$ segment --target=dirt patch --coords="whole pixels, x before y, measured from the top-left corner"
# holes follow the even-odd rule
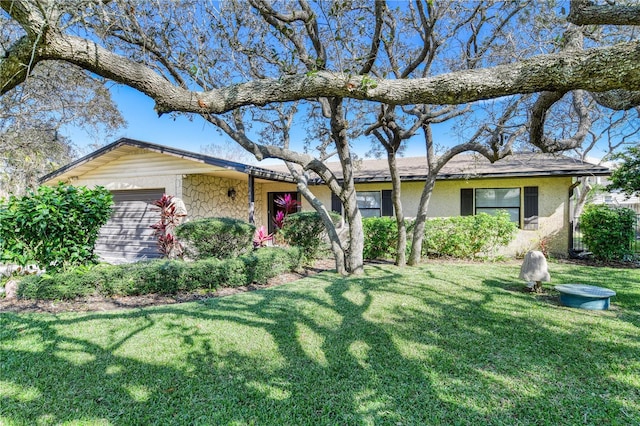
[[[336,268],[332,260],[320,260],[315,263],[313,267],[306,268],[299,272],[290,272],[281,274],[271,279],[264,285],[254,284],[246,286],[228,288],[223,288],[213,292],[200,291],[196,292],[187,292],[170,295],[152,294],[136,296],[120,296],[112,297],[94,296],[67,301],[11,299],[0,298],[0,312],[33,313],[89,312],[95,312],[146,307],[150,306],[165,305],[195,301],[224,296],[267,288],[291,282],[328,270]]]

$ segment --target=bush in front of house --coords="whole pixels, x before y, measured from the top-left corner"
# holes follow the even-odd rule
[[[214,258],[219,259],[234,258],[249,252],[252,248],[252,244],[255,226],[241,220],[222,217],[224,218],[208,218],[195,220],[182,224],[176,228],[175,232],[182,242],[184,246],[186,257],[193,259],[199,259]]]
[[[26,195],[21,197],[12,196],[0,203],[0,245],[1,261],[22,265],[36,264],[41,268],[50,271],[62,270],[74,266],[88,264],[95,261],[94,248],[100,229],[110,218],[113,201],[111,193],[103,187],[88,188],[71,186],[61,183],[54,187],[42,186]]]
[[[613,260],[622,260],[626,257],[632,255],[632,246],[635,237],[634,228],[636,218],[636,214],[632,209],[624,208],[615,208],[602,204],[600,205],[588,205],[584,211],[580,218],[580,228],[582,232],[584,243],[597,259],[608,261]]]
[[[395,217],[369,217],[362,220],[363,225],[364,239],[363,257],[368,260],[375,259],[393,258],[396,254],[398,235],[398,229]]]
[[[449,256],[459,258],[473,258],[483,254],[490,257],[494,256],[498,248],[506,246],[515,238],[517,227],[510,219],[509,214],[505,211],[499,211],[494,215],[480,213],[476,215],[429,219],[426,223],[423,245],[423,255]]]
[[[254,251],[249,255],[243,257],[242,259],[245,263],[247,268],[247,275],[246,279],[248,283],[254,283],[263,284],[267,283],[268,279],[276,276],[282,273],[296,270],[300,268],[305,258],[302,247],[265,247]]]
[[[28,299],[68,300],[92,295],[111,296],[124,296],[156,293],[163,294],[174,294],[182,291],[205,290],[211,291],[226,287],[236,287],[253,283],[265,284],[271,278],[283,272],[299,269],[301,260],[301,252],[299,248],[268,247],[236,258],[220,259],[211,258],[190,262],[163,259],[120,265],[111,265],[103,264],[56,273],[48,273],[38,276],[26,276],[19,281],[18,290],[18,297]]]
[[[284,221],[282,229],[280,231],[284,240],[287,244],[301,248],[305,261],[310,261],[317,258],[320,252],[326,230],[319,214],[314,211],[306,211],[287,215]],[[332,221],[336,224],[340,222],[341,218],[338,214],[331,212],[330,214]]]

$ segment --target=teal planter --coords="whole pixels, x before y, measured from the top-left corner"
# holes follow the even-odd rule
[[[615,291],[600,287],[581,284],[567,284],[555,286],[555,289],[560,292],[560,304],[566,306],[576,308],[592,310],[608,310],[610,303],[610,297],[615,296]]]

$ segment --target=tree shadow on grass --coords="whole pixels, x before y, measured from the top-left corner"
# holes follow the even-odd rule
[[[362,277],[341,278],[334,274],[321,274],[291,285],[197,303],[104,314],[77,315],[0,315],[0,419],[10,424],[53,424],[76,421],[88,423],[137,424],[561,424],[581,421],[588,410],[590,418],[622,421],[640,417],[622,404],[639,390],[616,378],[609,366],[635,362],[629,357],[629,341],[604,341],[577,326],[566,329],[552,321],[542,325],[521,313],[530,302],[525,295],[495,294],[498,283],[474,286],[460,284],[449,271],[426,268],[403,271],[394,267],[370,266]],[[584,365],[601,376],[597,383],[585,382]],[[620,402],[602,402],[602,395],[607,393]],[[567,374],[558,372],[569,368],[576,378],[566,381]]]

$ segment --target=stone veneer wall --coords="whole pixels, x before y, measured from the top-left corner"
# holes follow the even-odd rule
[[[183,180],[182,197],[187,207],[189,219],[196,219],[208,217],[230,217],[242,220],[248,221],[248,179],[244,181],[204,175],[187,175]],[[255,213],[256,221],[260,216],[262,209],[262,199],[259,184],[255,184]],[[234,188],[236,192],[235,200],[227,196],[229,188]]]

